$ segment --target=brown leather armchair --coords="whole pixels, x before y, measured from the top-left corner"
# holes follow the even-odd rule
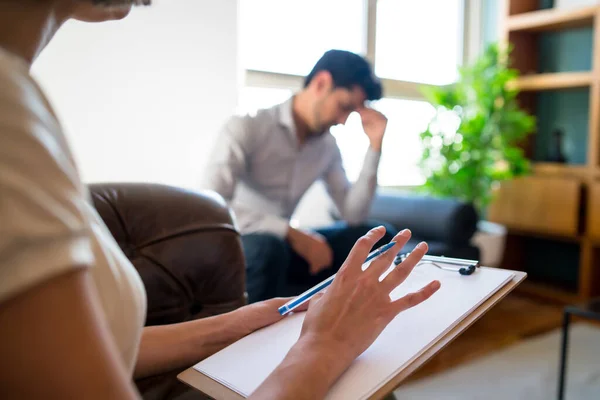
[[[230,311],[245,304],[245,264],[240,239],[229,208],[220,196],[211,192],[198,192],[157,184],[130,183],[90,184],[89,189],[94,206],[118,243],[140,274],[146,288],[148,305],[146,325],[158,325],[182,322]],[[176,384],[172,376],[151,378],[137,384],[145,398],[168,398]],[[156,395],[156,385],[162,386],[161,395]],[[147,396],[151,391],[155,395]]]

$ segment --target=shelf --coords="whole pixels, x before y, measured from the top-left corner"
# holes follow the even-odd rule
[[[503,182],[494,192],[495,197],[488,210],[488,219],[506,226],[508,230],[503,266],[510,268],[510,264],[530,273],[529,278],[515,290],[527,295],[561,303],[574,303],[600,293],[600,121],[600,70],[598,57],[600,53],[600,1],[586,7],[566,9],[543,9],[539,0],[507,0],[504,11],[501,41],[512,46],[511,66],[520,72],[520,76],[507,84],[507,88],[520,91],[519,103],[522,108],[548,124],[540,124],[536,142],[536,133],[519,147],[531,157],[548,144],[541,135],[551,134],[555,125],[574,124],[578,141],[585,142],[585,150],[577,154],[582,164],[555,163],[531,160],[532,170],[531,175]],[[574,37],[556,44],[552,37],[566,33],[581,34],[587,39],[577,42]],[[582,46],[580,54],[573,54],[571,46]],[[560,100],[546,95],[560,93]],[[570,47],[557,49],[559,43]],[[548,56],[546,50],[552,51],[552,57]]]
[[[558,30],[592,25],[596,14],[600,8],[597,6],[593,6],[571,10],[562,10],[554,9],[542,10],[518,14],[509,17],[507,23],[507,28],[509,32],[526,31],[532,32],[541,31]]]
[[[505,225],[512,232],[528,236],[551,237],[566,241],[579,242],[579,211],[582,182],[568,177],[532,175],[502,182],[499,188],[494,191],[494,199],[490,205],[487,216],[489,221]]]
[[[592,184],[588,187],[587,216],[587,233],[593,246],[597,246],[600,242],[600,225],[599,227],[600,219],[600,184],[596,182]]]
[[[508,229],[508,233],[512,235],[526,237],[542,239],[549,240],[566,243],[581,243],[584,238],[580,235],[569,235],[560,233],[556,233],[548,231],[538,231],[531,229],[526,229],[516,226],[511,226],[507,224],[503,225]]]
[[[534,173],[537,175],[544,176],[573,177],[580,178],[588,178],[590,174],[590,169],[586,166],[568,165],[556,163],[542,162],[537,162],[533,164]]]
[[[550,285],[528,281],[527,279],[515,289],[515,292],[559,303],[568,304],[578,303],[580,300],[579,296],[574,292],[559,288]]]
[[[592,72],[562,72],[560,73],[553,73],[541,74],[525,75],[518,78],[509,84],[509,87],[518,89],[522,91],[539,91],[557,89],[584,87],[591,86],[594,76]]]

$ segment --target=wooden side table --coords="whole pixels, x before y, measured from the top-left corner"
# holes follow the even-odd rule
[[[588,319],[600,321],[600,297],[587,303],[579,305],[567,306],[564,310],[562,336],[561,354],[559,380],[558,393],[558,399],[563,400],[565,387],[567,355],[568,353],[569,327],[572,314],[573,315]]]

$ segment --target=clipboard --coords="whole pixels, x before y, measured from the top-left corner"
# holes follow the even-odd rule
[[[465,317],[460,323],[447,332],[422,353],[413,360],[395,376],[368,398],[370,399],[383,399],[397,388],[404,380],[418,369],[444,348],[486,313],[487,311],[498,303],[526,278],[527,273],[518,271],[512,271],[514,275],[513,279],[507,283],[472,312]],[[178,379],[189,386],[217,400],[241,400],[246,398],[226,386],[218,382],[191,367],[178,375]],[[478,267],[484,269],[488,269],[485,267]]]

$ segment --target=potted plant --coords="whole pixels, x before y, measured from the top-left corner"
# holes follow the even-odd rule
[[[473,204],[481,216],[485,216],[487,207],[492,199],[493,190],[498,187],[501,181],[528,174],[531,168],[528,160],[519,144],[535,129],[535,119],[520,108],[517,101],[518,89],[509,83],[518,77],[518,71],[509,67],[510,48],[502,48],[497,44],[490,44],[482,55],[471,64],[460,68],[458,81],[454,85],[443,87],[427,87],[423,89],[426,98],[436,108],[436,113],[421,136],[423,151],[420,166],[427,180],[422,189],[432,196],[453,197]],[[491,228],[502,233],[502,228],[485,222],[480,224],[480,230]]]

